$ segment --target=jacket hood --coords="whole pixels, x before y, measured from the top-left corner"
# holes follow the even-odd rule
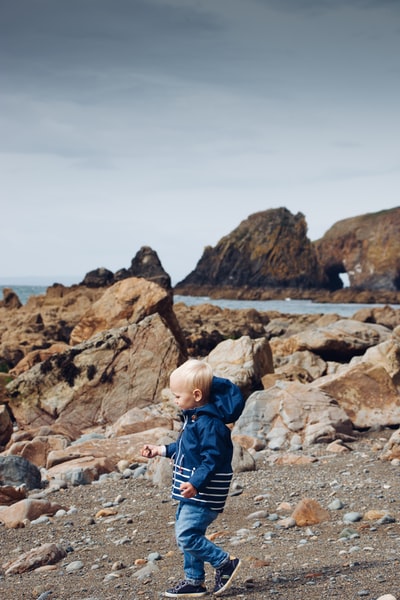
[[[194,413],[201,414],[205,413],[218,418],[226,424],[235,423],[243,411],[245,403],[241,392],[238,386],[227,379],[214,376],[212,382],[209,403],[198,408],[183,412],[187,414],[192,414]]]

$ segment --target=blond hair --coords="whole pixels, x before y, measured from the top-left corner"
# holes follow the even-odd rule
[[[210,395],[211,386],[213,377],[213,372],[211,366],[204,361],[195,359],[189,359],[172,372],[170,376],[178,376],[184,380],[185,384],[193,390],[198,389],[202,392],[203,400],[207,401]]]

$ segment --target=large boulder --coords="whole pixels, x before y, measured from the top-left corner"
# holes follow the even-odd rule
[[[71,332],[70,343],[74,345],[88,339],[99,332],[124,326],[133,323],[137,323],[147,316],[158,312],[165,320],[170,328],[183,344],[183,337],[173,309],[171,296],[165,289],[154,283],[143,278],[131,277],[116,283],[104,291],[100,298],[92,304],[84,314]]]
[[[392,334],[391,330],[381,325],[365,323],[351,319],[342,319],[332,321],[325,326],[313,328],[309,327],[303,331],[288,337],[271,339],[270,344],[274,355],[286,356],[295,352],[307,350],[316,354],[326,361],[348,362],[354,356],[362,355],[369,348],[389,339]]]
[[[308,447],[315,443],[323,441],[331,441],[342,435],[351,435],[352,427],[349,417],[333,398],[323,391],[297,382],[280,382],[276,386],[260,391],[256,391],[247,399],[244,411],[232,430],[232,436],[235,441],[247,449],[259,450],[266,448],[273,450],[281,450],[292,446],[299,447]]]
[[[23,485],[30,490],[41,488],[41,475],[39,469],[32,463],[23,457],[17,456],[0,456],[0,485],[9,485],[17,487]]]
[[[273,362],[271,350],[268,342],[266,338],[260,338],[253,340],[248,336],[243,336],[237,340],[226,340],[220,343],[205,359],[212,367],[215,375],[229,379],[239,386],[244,396],[247,397],[253,390],[262,388],[261,380],[264,375],[273,372]]]
[[[86,428],[109,425],[133,407],[143,407],[159,401],[162,388],[168,386],[168,374],[181,363],[185,356],[181,346],[165,322],[157,313],[137,323],[99,333],[86,341],[33,367],[8,384],[7,388],[10,398],[9,405],[14,417],[21,428],[35,427],[56,424],[76,439]]]
[[[379,426],[398,426],[400,422],[400,339],[394,336],[386,341],[370,349],[360,358],[353,359],[350,364],[342,366],[335,374],[322,377],[313,382],[312,386],[328,394],[335,399],[342,409],[346,412],[354,427],[361,429]]]

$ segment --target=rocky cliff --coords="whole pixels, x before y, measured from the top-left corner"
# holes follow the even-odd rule
[[[340,274],[347,273],[349,280],[350,287],[367,290],[385,290],[396,291],[400,290],[400,207],[392,209],[363,215],[339,221],[333,225],[315,245],[320,263],[329,281],[329,286],[331,290],[340,289],[343,285]]]
[[[176,292],[188,286],[208,286],[241,288],[245,287],[258,288],[290,287],[307,288],[321,288],[326,286],[327,282],[319,264],[314,246],[307,237],[307,225],[303,214],[292,215],[285,207],[263,211],[253,214],[239,224],[235,230],[221,239],[215,247],[206,247],[203,254],[196,267],[187,277],[176,286]]]
[[[271,209],[251,215],[233,231],[221,239],[215,247],[207,246],[195,269],[183,280],[176,285],[175,292],[181,294],[260,299],[292,297],[332,302],[398,302],[400,287],[400,207],[393,209],[360,216],[336,222],[320,240],[312,243],[307,236],[307,225],[303,214],[292,215],[286,208]],[[340,274],[348,274],[349,286],[345,289]]]

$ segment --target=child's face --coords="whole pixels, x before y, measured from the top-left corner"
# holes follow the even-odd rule
[[[187,386],[186,382],[178,375],[172,374],[170,378],[170,389],[175,398],[176,404],[183,410],[187,410],[192,409],[197,407],[201,404],[202,396],[202,392],[198,389],[193,390]]]

